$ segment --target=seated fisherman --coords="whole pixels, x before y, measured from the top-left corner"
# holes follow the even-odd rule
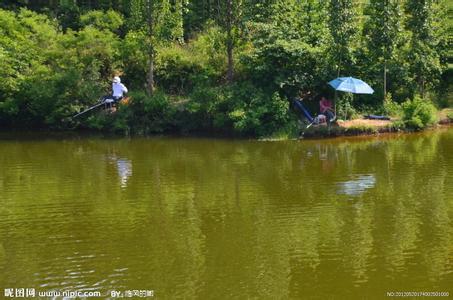
[[[124,84],[121,83],[121,80],[119,76],[115,76],[113,79],[112,86],[112,95],[114,99],[115,102],[117,102],[121,100],[128,91]]]
[[[114,104],[122,100],[124,96],[124,94],[128,92],[128,91],[124,84],[121,83],[121,80],[119,76],[115,76],[113,79],[112,84],[112,95],[110,96],[104,96],[102,99],[103,103],[105,103],[105,108],[109,108],[111,112],[117,111],[115,110]]]
[[[329,123],[334,121],[335,119],[335,115],[332,106],[332,102],[323,96],[322,95],[320,102],[319,101],[320,109],[320,113],[326,116],[327,122]]]

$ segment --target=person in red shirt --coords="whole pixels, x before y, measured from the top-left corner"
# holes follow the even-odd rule
[[[324,96],[322,96],[320,102],[319,100],[320,109],[320,113],[326,116],[327,122],[332,122],[335,120],[335,116],[333,108],[332,102],[329,100]]]

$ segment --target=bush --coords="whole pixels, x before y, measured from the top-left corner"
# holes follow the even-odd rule
[[[40,15],[30,11],[23,9],[17,14],[0,10],[0,67],[0,77],[4,78],[0,90],[0,119],[8,125],[24,127],[38,127],[43,126],[56,128],[65,126],[63,120],[90,105],[109,87],[108,79],[117,66],[119,39],[112,33],[108,31],[102,31],[90,26],[76,32],[69,30],[64,34],[60,31],[55,23],[44,15]]]
[[[251,135],[261,137],[266,136],[270,136],[282,130],[282,128],[287,126],[290,120],[288,111],[289,109],[289,102],[283,98],[276,92],[271,95],[249,84],[236,84],[232,89],[228,102],[231,104],[228,108],[228,118],[232,121],[234,131],[242,135]]]
[[[401,117],[403,113],[401,105],[393,101],[390,93],[388,93],[386,99],[386,100],[384,103],[384,114],[395,117]]]
[[[128,104],[119,104],[116,113],[112,114],[108,113],[98,113],[90,116],[85,123],[88,128],[111,131],[129,134],[130,133],[138,134],[159,133],[166,131],[172,131],[175,127],[175,116],[176,110],[174,106],[169,100],[168,96],[158,91],[151,97],[144,92],[140,92],[130,93],[131,99]]]
[[[162,49],[157,61],[155,73],[159,87],[169,93],[174,94],[185,94],[190,93],[198,77],[203,76],[204,71],[203,67],[190,51],[182,46],[175,44],[174,44]]]
[[[418,95],[412,101],[408,100],[402,104],[403,114],[403,120],[406,126],[411,129],[418,130],[422,129],[435,123],[436,119],[436,109],[432,103],[426,100],[421,99]]]
[[[219,27],[209,23],[207,25],[207,29],[200,33],[189,43],[188,47],[196,60],[202,65],[204,70],[211,76],[218,78],[225,74],[227,67],[225,55],[226,53],[225,41],[226,37],[224,32]]]
[[[283,98],[276,92],[270,95],[262,90],[248,83],[237,83],[232,85],[220,88],[200,87],[194,90],[190,96],[190,100],[186,107],[186,111],[190,117],[185,123],[189,130],[218,131],[237,134],[244,136],[249,136],[266,137],[286,134],[294,128],[291,125],[291,119],[288,112],[289,102]]]
[[[190,94],[196,86],[202,85],[206,87],[219,82],[224,74],[226,69],[226,63],[223,36],[219,28],[213,27],[208,30],[199,34],[187,44],[173,43],[163,43],[156,46],[155,77],[157,86],[162,90],[173,95],[178,94]],[[146,32],[138,30],[128,32],[123,41],[121,49],[124,66],[124,70],[132,86],[142,89],[147,72],[148,59],[147,55],[148,49],[146,43]]]
[[[174,119],[176,110],[170,101],[168,96],[157,90],[151,98],[143,92],[131,93],[131,103],[127,106],[123,106],[120,110],[120,116],[126,114],[129,126],[133,132],[144,134],[151,133],[160,133],[166,131],[171,131],[175,126],[175,119]]]
[[[337,118],[346,120],[351,119],[356,115],[357,115],[357,111],[355,109],[352,104],[353,102],[353,95],[349,93],[342,93],[338,98],[337,102],[336,109]]]
[[[211,130],[224,131],[232,126],[227,117],[228,106],[227,99],[227,94],[225,90],[221,88],[205,87],[199,86],[190,94],[190,100],[186,107],[187,108],[188,118],[185,123],[185,130]]]
[[[448,113],[447,111],[447,118],[451,121],[453,121],[453,111],[449,111]]]
[[[244,72],[253,82],[256,86],[266,90],[283,92],[288,96],[296,94],[299,89],[308,90],[313,89],[316,83],[321,81],[325,82],[323,66],[325,65],[317,60],[322,56],[319,48],[311,46],[303,42],[296,40],[283,41],[279,39],[274,42],[268,34],[272,34],[266,31],[262,38],[258,39],[252,52],[242,57],[242,63],[244,66]]]
[[[24,126],[27,120],[21,117],[26,113],[29,120],[28,105],[29,99],[22,98],[17,94],[20,94],[25,86],[36,73],[48,73],[49,71],[45,63],[50,53],[49,49],[54,47],[58,38],[57,27],[50,19],[43,15],[37,14],[25,9],[21,9],[16,15],[16,13],[0,10],[0,57],[0,78],[2,78],[2,83],[0,86],[0,118],[4,123]],[[40,88],[44,93],[45,88],[41,84]]]

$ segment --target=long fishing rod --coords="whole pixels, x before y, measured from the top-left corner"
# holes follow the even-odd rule
[[[75,118],[88,112],[102,105],[106,104],[105,100],[100,101],[102,102],[95,104],[97,105],[92,106],[81,112],[73,116],[72,118]],[[104,97],[102,97],[98,100],[100,100]]]
[[[77,114],[72,117],[73,118],[75,118],[88,112],[102,105],[104,105],[104,103],[99,103],[95,105]]]

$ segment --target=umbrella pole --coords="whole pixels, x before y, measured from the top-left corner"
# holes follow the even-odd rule
[[[335,116],[337,116],[336,108],[337,98],[337,94],[338,94],[336,89],[335,88],[334,101],[334,106]],[[338,65],[337,72],[337,79],[340,75],[340,68]]]
[[[337,99],[337,92],[335,89],[334,98],[334,111],[336,117],[337,115],[336,107]]]
[[[347,118],[347,99],[346,101],[344,97],[343,99],[344,103],[343,104],[344,107],[343,108],[344,118],[343,118],[346,122]]]

